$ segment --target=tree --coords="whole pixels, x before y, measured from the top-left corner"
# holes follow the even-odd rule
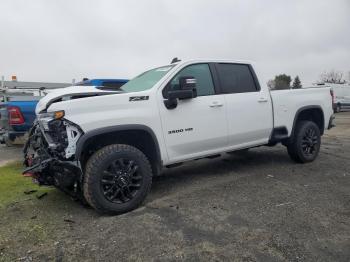
[[[292,86],[293,89],[298,89],[302,88],[301,82],[298,76],[297,75],[294,79]]]
[[[343,73],[339,71],[332,70],[328,72],[326,71],[323,72],[320,77],[321,78],[321,82],[326,83],[334,83],[341,84],[345,83],[345,80],[343,80]]]
[[[275,81],[275,89],[290,89],[291,77],[285,74],[282,74],[275,76],[274,83]]]

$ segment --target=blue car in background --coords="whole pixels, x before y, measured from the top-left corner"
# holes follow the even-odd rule
[[[38,102],[39,98],[35,99],[31,101],[12,101],[1,103],[0,108],[0,142],[5,143],[9,146],[17,139],[19,139],[25,135],[32,125],[36,117],[35,113],[35,109]]]
[[[22,139],[29,130],[33,124],[36,117],[35,110],[37,104],[41,97],[30,96],[32,97],[20,99],[23,100],[28,99],[25,101],[9,101],[0,103],[0,143],[6,143],[9,147],[17,139]],[[79,86],[98,86],[104,89],[109,90],[118,89],[124,84],[129,81],[125,79],[84,79],[84,80],[74,85]],[[21,143],[22,141],[18,142]]]
[[[84,79],[84,80],[75,84],[75,85],[80,86],[96,86],[105,87],[105,89],[117,89],[119,88],[127,82],[129,81],[126,79]]]

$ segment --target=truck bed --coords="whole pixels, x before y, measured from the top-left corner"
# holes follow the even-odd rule
[[[293,127],[293,121],[290,119],[294,119],[297,114],[299,110],[309,107],[319,107],[324,109],[324,126],[327,127],[332,112],[332,98],[330,94],[330,88],[326,87],[321,87],[319,88],[304,88],[298,89],[276,90],[271,91],[271,95],[273,103],[274,121],[274,127],[286,127],[288,131],[288,135],[290,135]]]

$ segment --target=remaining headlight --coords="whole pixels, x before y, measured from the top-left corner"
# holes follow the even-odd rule
[[[63,110],[58,111],[52,112],[42,113],[38,115],[38,119],[42,119],[47,118],[52,120],[55,119],[57,119],[55,120],[63,118],[65,114],[65,111]]]
[[[65,114],[66,113],[62,110],[59,111],[43,113],[38,115],[38,121],[39,123],[45,131],[48,131],[49,129],[49,125],[47,124],[53,120],[58,120],[63,118]]]

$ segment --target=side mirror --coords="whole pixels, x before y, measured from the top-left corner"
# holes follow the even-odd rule
[[[196,85],[196,80],[194,77],[190,76],[184,76],[179,79],[179,85],[180,89],[178,90],[169,90],[167,93],[167,97],[168,99],[164,101],[165,104],[168,109],[172,109],[177,107],[177,99],[183,100],[186,99],[191,99],[196,97],[197,96]]]
[[[194,77],[190,76],[182,76],[184,77],[180,77],[179,82],[180,86],[180,90],[195,90],[196,88],[196,79]]]

